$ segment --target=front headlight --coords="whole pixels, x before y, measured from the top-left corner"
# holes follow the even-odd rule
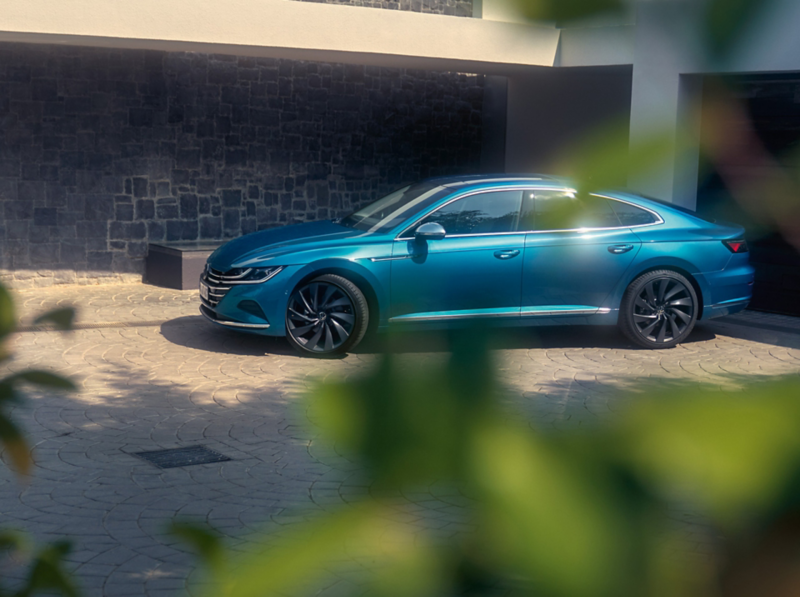
[[[256,284],[265,282],[279,273],[284,268],[281,266],[273,266],[269,267],[240,268],[240,273],[232,275],[233,271],[228,273],[230,283],[235,284]]]

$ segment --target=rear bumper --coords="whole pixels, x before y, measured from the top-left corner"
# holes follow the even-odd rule
[[[747,262],[734,265],[733,260],[727,267],[717,272],[703,274],[705,284],[704,297],[703,320],[729,315],[743,310],[746,308],[752,297],[755,274],[754,268]]]

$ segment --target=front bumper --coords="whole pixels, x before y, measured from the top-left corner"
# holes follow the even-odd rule
[[[201,302],[200,312],[206,320],[218,325],[234,329],[253,330],[265,330],[271,327],[268,322],[260,323],[253,323],[243,322],[225,319],[221,317],[209,306]]]
[[[287,266],[276,275],[263,283],[253,284],[227,284],[229,288],[217,303],[201,298],[200,311],[204,318],[219,326],[246,332],[271,336],[283,336],[285,332],[285,311],[293,275],[300,266]]]

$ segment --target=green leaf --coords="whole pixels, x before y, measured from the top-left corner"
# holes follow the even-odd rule
[[[735,526],[748,518],[744,514],[766,509],[776,500],[792,477],[800,468],[800,437],[797,433],[797,422],[800,418],[800,382],[791,379],[749,385],[745,391],[722,392],[706,387],[684,388],[678,395],[654,392],[655,399],[639,402],[616,432],[618,439],[605,441],[606,445],[617,443],[623,460],[644,479],[665,491],[677,489],[690,492],[698,503],[723,524]],[[619,437],[627,439],[619,444]]]
[[[72,329],[72,327],[75,315],[75,309],[71,307],[66,307],[50,311],[37,317],[34,321],[34,325],[37,325],[45,323],[50,323],[55,325],[57,329],[67,331]]]
[[[70,575],[64,570],[63,563],[64,556],[68,554],[72,545],[67,541],[57,541],[43,548],[34,559],[28,575],[26,586],[16,594],[20,597],[28,597],[34,594],[56,592],[66,597],[79,597],[79,592]]]
[[[608,14],[614,14],[622,12],[626,5],[626,0],[517,0],[517,5],[524,15],[533,20],[555,21],[560,25],[573,21],[581,20]]]
[[[0,380],[0,404],[7,402],[12,402],[17,403],[21,402],[20,394],[14,389],[13,376],[11,377]]]
[[[713,58],[723,59],[733,51],[741,41],[748,29],[768,10],[775,4],[774,0],[708,0],[705,15],[704,39],[709,52]]]
[[[209,593],[214,596],[257,597],[297,594],[297,589],[315,581],[327,568],[341,561],[343,554],[355,554],[368,560],[377,573],[367,594],[397,597],[431,597],[450,593],[440,589],[444,577],[435,551],[421,543],[418,531],[413,526],[391,521],[390,516],[397,513],[392,509],[383,510],[375,505],[363,503],[347,510],[325,515],[310,522],[297,525],[283,537],[273,550],[264,555],[255,555],[233,572],[220,578],[221,583]]]
[[[168,530],[172,534],[183,540],[186,543],[196,552],[204,564],[210,567],[212,571],[219,574],[224,566],[224,550],[220,537],[212,529],[195,524],[177,521],[171,523]]]
[[[14,330],[16,322],[14,306],[12,298],[4,286],[0,283],[0,341],[7,336]]]
[[[29,473],[32,464],[31,459],[30,451],[21,432],[11,419],[0,412],[0,439],[13,466],[19,474],[25,475]]]
[[[0,532],[0,550],[7,550],[18,551],[24,549],[27,543],[24,535],[16,531],[6,529],[1,531]]]
[[[628,123],[620,122],[611,122],[595,128],[564,148],[554,162],[553,170],[573,178],[579,192],[590,192],[623,187],[627,186],[628,175],[632,172],[639,173],[655,170],[662,163],[673,156],[677,145],[683,142],[670,131],[652,135],[638,144],[632,152],[630,145]]]
[[[8,379],[11,381],[18,379],[24,380],[29,383],[55,389],[67,391],[76,391],[77,389],[73,382],[61,376],[42,370],[27,370],[16,374]]]

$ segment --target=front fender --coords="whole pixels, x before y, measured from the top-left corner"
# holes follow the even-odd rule
[[[390,262],[386,261],[373,262],[368,258],[349,259],[333,257],[317,260],[299,268],[292,272],[291,277],[285,282],[284,291],[277,305],[284,314],[289,298],[294,289],[302,282],[327,273],[339,275],[347,278],[357,284],[365,294],[372,307],[378,306],[378,322],[380,326],[386,325],[388,321]]]

